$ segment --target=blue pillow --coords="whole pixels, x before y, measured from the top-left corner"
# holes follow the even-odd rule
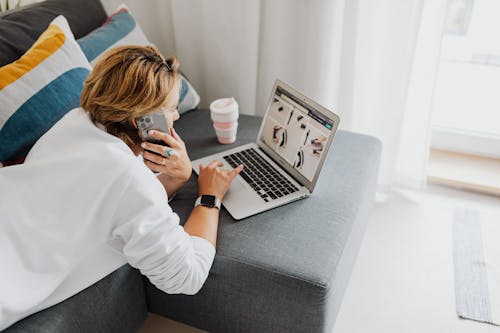
[[[107,20],[104,25],[84,37],[77,40],[81,48],[90,63],[94,64],[100,55],[110,48],[122,45],[150,45],[150,43],[140,27],[135,20],[126,6],[122,5]],[[183,113],[190,110],[197,108],[201,99],[198,94],[186,78],[181,74],[181,91],[178,106],[179,113]]]

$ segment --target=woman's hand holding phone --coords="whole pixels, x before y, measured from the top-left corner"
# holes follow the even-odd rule
[[[172,179],[185,182],[190,178],[192,171],[192,165],[186,150],[185,144],[172,126],[171,131],[171,135],[157,131],[153,131],[148,134],[153,138],[165,142],[167,146],[155,144],[148,142],[143,142],[141,146],[143,149],[143,156],[145,164],[153,171],[162,173]],[[168,153],[170,150],[170,157]]]
[[[190,178],[192,171],[192,166],[186,150],[185,144],[172,127],[171,130],[171,135],[157,131],[152,131],[149,135],[155,139],[164,141],[168,146],[155,144],[148,142],[142,142],[144,163],[152,170],[166,176],[171,180],[184,183]],[[198,186],[199,194],[206,194],[215,195],[221,200],[229,188],[233,180],[243,169],[243,164],[232,170],[224,170],[220,168],[223,164],[219,161],[214,161],[206,166],[200,165],[200,172],[198,180]],[[167,150],[172,150],[171,156],[167,158]]]

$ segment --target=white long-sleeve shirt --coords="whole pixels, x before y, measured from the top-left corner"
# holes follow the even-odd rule
[[[210,241],[187,234],[179,223],[179,217],[171,210],[165,189],[150,170],[138,159],[124,142],[96,126],[82,109],[78,108],[69,112],[38,140],[29,153],[24,164],[0,168],[0,330],[33,313],[56,304],[88,287],[127,262],[147,276],[153,284],[167,293],[195,294],[206,280],[216,251]]]

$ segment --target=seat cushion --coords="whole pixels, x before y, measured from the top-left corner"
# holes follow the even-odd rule
[[[137,332],[146,318],[147,312],[146,308],[144,290],[140,273],[129,265],[125,265],[98,282],[70,298],[49,308],[34,314],[20,321],[3,331],[5,333],[33,333],[37,332],[52,333],[73,332],[71,333],[88,332]]]
[[[146,281],[146,288],[149,310],[212,332],[330,332],[352,269],[372,206],[376,183],[381,146],[380,141],[372,137],[338,130],[315,189],[309,198],[294,202],[239,221],[234,221],[225,209],[221,209],[216,256],[206,284],[196,296],[165,295]],[[262,118],[240,115],[237,141],[230,145],[218,145],[207,109],[198,112],[185,114],[174,126],[186,143],[190,158],[195,159],[249,142],[255,142]],[[190,214],[197,193],[196,176],[194,174],[189,182],[177,195],[170,204],[184,222]]]

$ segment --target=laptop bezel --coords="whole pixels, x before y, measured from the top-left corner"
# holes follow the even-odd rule
[[[287,172],[298,182],[307,188],[311,193],[315,187],[324,163],[334,139],[340,119],[340,117],[331,111],[306,96],[291,86],[282,81],[277,79],[271,92],[266,111],[257,137],[256,144],[278,164],[282,168]],[[265,144],[261,139],[261,135],[266,123],[271,108],[271,104],[278,87],[283,90],[291,94],[293,97],[298,99],[309,106],[314,110],[327,117],[333,121],[332,132],[325,144],[324,151],[320,158],[316,171],[312,180],[309,180],[298,171],[276,152]]]

